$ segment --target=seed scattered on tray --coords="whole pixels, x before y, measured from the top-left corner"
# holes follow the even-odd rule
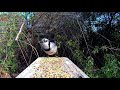
[[[35,72],[32,77],[35,78],[71,78],[72,76],[70,73],[66,72],[63,66],[64,62],[63,59],[59,58],[55,58],[57,57],[53,58],[45,58],[39,62],[40,64],[38,68],[34,70],[36,71]]]

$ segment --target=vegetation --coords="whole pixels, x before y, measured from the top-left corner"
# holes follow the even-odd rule
[[[50,33],[55,34],[53,38],[56,42],[58,46],[58,50],[59,56],[64,56],[69,58],[89,76],[92,78],[119,78],[120,76],[120,12],[33,12],[20,12],[22,13],[16,12],[1,12],[0,17],[0,64],[4,70],[11,74],[12,73],[18,73],[22,71],[24,69],[33,61],[39,56],[43,57],[43,54],[38,43],[39,38],[40,38],[43,33]],[[20,35],[19,39],[16,43],[15,38],[24,20],[26,20],[26,22],[22,32]],[[37,39],[35,38],[39,36]],[[39,32],[35,31],[38,30]]]
[[[17,53],[16,51],[18,47],[18,45],[15,41],[15,38],[18,32],[20,25],[20,20],[25,19],[21,17],[23,16],[18,15],[20,14],[18,13],[7,13],[3,12],[3,13],[1,12],[0,18],[1,20],[0,25],[0,29],[1,33],[0,34],[1,36],[0,41],[1,39],[0,45],[1,43],[0,48],[0,65],[2,66],[3,70],[7,71],[9,74],[16,73],[16,72],[18,68],[18,64],[19,62],[17,60]]]

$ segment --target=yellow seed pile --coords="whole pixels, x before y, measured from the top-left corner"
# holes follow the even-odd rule
[[[56,58],[46,58],[38,63],[40,63],[40,65],[36,70],[33,76],[31,77],[36,78],[70,78],[73,76],[71,75],[67,72],[65,71],[63,66],[64,62],[62,59]]]

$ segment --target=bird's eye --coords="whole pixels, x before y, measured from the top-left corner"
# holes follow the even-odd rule
[[[47,40],[44,40],[44,42],[47,42]]]

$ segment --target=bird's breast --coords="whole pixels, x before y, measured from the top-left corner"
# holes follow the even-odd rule
[[[49,55],[53,55],[56,54],[57,50],[57,46],[55,46],[51,48],[49,49],[51,50],[47,51],[44,50],[45,53]]]

